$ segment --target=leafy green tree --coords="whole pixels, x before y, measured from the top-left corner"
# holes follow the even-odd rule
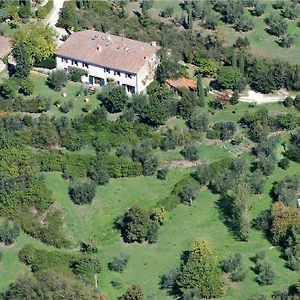
[[[197,188],[195,186],[191,185],[186,185],[188,186],[184,186],[180,192],[180,197],[182,201],[182,202],[189,203],[191,206],[193,202],[193,201],[196,197],[197,193]]]
[[[236,20],[234,24],[234,28],[238,31],[246,32],[252,30],[254,25],[254,24],[251,18],[246,16],[242,16]]]
[[[198,55],[196,54],[193,61],[195,65],[199,67],[198,72],[204,76],[214,76],[217,72],[218,68],[218,64],[216,60],[205,58],[200,52]]]
[[[290,20],[295,19],[297,18],[297,9],[294,5],[287,3],[286,2],[282,10],[282,16],[285,18],[292,19]]]
[[[221,87],[225,88],[226,89],[233,89],[237,86],[236,85],[241,78],[241,74],[239,69],[237,67],[225,66],[227,67],[223,67],[219,70],[217,80]]]
[[[199,159],[198,150],[194,143],[193,145],[191,142],[191,144],[187,144],[182,150],[181,152],[184,157],[189,160],[194,161],[195,161]]]
[[[158,228],[154,229],[152,225],[153,221],[155,223],[157,222],[150,220],[150,212],[137,206],[132,206],[124,215],[119,222],[122,232],[123,237],[125,241],[130,243],[134,242],[138,242],[140,243],[148,239],[150,231],[153,233],[157,232]]]
[[[194,111],[191,116],[188,122],[188,126],[192,129],[202,131],[204,132],[208,130],[208,127],[209,123],[208,118],[206,114],[198,111]]]
[[[56,49],[55,42],[55,34],[52,28],[41,23],[36,24],[30,24],[23,27],[17,30],[14,35],[12,39],[13,45],[13,49],[18,49],[16,53],[20,54],[20,47],[26,48],[26,55],[23,56],[23,60],[29,58],[29,62],[26,63],[27,65],[31,63],[43,61],[54,54]]]
[[[138,285],[132,285],[131,287],[127,289],[126,293],[119,297],[118,300],[144,300],[144,296],[142,290],[142,288]]]
[[[191,250],[189,250],[187,258],[182,264],[180,274],[177,283],[181,290],[198,288],[200,291],[202,297],[207,299],[212,298],[216,298],[221,296],[223,292],[223,284],[220,270],[217,262],[214,256],[210,247],[206,241],[202,240],[197,240],[193,242]]]
[[[59,91],[67,84],[68,78],[66,73],[64,72],[66,71],[59,70],[57,71],[52,71],[49,75],[47,79],[47,84],[48,82],[49,87],[57,91]]]
[[[71,29],[77,26],[76,7],[75,1],[71,1],[69,2],[65,2],[62,9],[61,9],[58,21],[57,23],[59,27],[62,27],[66,29]]]
[[[266,3],[257,1],[258,2],[255,2],[253,7],[252,14],[258,17],[262,15],[265,11],[267,6]]]
[[[6,245],[10,245],[15,242],[19,234],[20,230],[19,226],[14,224],[9,223],[6,219],[3,224],[0,225],[0,241],[4,243]]]
[[[280,45],[284,48],[289,48],[293,45],[295,40],[294,36],[290,35],[291,34],[287,34],[283,36],[280,41]]]
[[[233,106],[234,105],[238,103],[239,101],[239,93],[236,91],[235,90],[231,97],[230,102]]]
[[[124,88],[119,86],[109,85],[108,85],[103,88],[103,90],[99,96],[99,98],[102,104],[107,110],[108,112],[113,113],[121,112],[125,107],[128,101],[128,97]]]
[[[288,26],[287,21],[286,23],[285,19],[278,15],[270,15],[266,20],[267,24],[269,27],[269,33],[273,35],[280,36],[286,34]]]
[[[33,60],[32,55],[29,51],[28,46],[24,43],[18,43],[13,50],[13,54],[16,64],[15,72],[15,76],[20,78],[24,78],[28,77],[33,65]]]
[[[9,78],[3,81],[2,85],[0,87],[0,94],[5,98],[15,98],[17,94],[18,88],[18,84],[16,78],[12,77]]]
[[[256,266],[257,272],[258,273],[257,280],[261,285],[272,285],[276,277],[275,271],[274,270],[270,263],[269,263],[265,261],[259,261]]]
[[[96,182],[97,184],[104,185],[109,182],[110,178],[105,161],[99,157],[93,162],[88,173],[90,178]]]
[[[189,91],[185,91],[178,105],[178,109],[180,116],[181,116],[185,119],[186,119],[190,118],[195,109],[195,108],[199,103],[198,98],[196,93]]]
[[[112,270],[118,272],[122,272],[125,268],[129,260],[129,255],[125,253],[120,253],[119,256],[117,256],[113,257],[111,262],[109,262],[108,266],[110,270]]]
[[[75,204],[81,204],[79,205],[86,204],[90,204],[95,196],[96,188],[96,184],[92,181],[75,181],[70,183],[69,190],[69,194],[72,200]]]

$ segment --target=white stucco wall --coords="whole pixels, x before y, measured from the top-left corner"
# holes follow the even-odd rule
[[[154,78],[154,74],[153,69],[157,67],[157,60],[155,55],[149,60],[145,64],[141,69],[138,74],[134,74],[122,71],[110,69],[110,72],[105,72],[103,67],[87,63],[88,65],[88,69],[82,62],[78,61],[78,65],[74,64],[72,66],[72,59],[68,58],[64,58],[62,61],[62,57],[56,56],[57,69],[66,70],[70,67],[76,67],[87,71],[88,75],[87,76],[83,76],[82,81],[85,83],[89,83],[89,75],[100,78],[104,79],[106,84],[109,79],[113,79],[115,81],[120,85],[124,84],[135,88],[135,92],[138,93],[144,92],[146,88]],[[115,75],[115,71],[119,71],[120,75],[116,74]],[[131,74],[131,79],[125,74]]]

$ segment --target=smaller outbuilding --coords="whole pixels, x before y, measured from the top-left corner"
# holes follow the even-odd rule
[[[197,82],[194,80],[188,78],[182,77],[180,78],[174,79],[170,79],[166,80],[166,83],[170,86],[176,89],[183,90],[196,90],[197,88]]]

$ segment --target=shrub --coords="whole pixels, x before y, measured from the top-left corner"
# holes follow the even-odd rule
[[[234,282],[240,282],[244,280],[246,275],[246,271],[241,267],[236,268],[232,273],[231,272],[230,279]]]
[[[74,106],[74,101],[72,100],[65,100],[65,101],[61,103],[60,108],[61,112],[66,113],[70,112],[70,111]]]
[[[283,104],[284,106],[289,108],[293,106],[293,101],[294,101],[292,97],[288,96],[288,98],[287,96],[283,102]]]
[[[107,109],[108,112],[113,113],[121,112],[124,109],[127,102],[128,101],[128,97],[123,87],[111,85],[106,85],[99,97],[103,106]]]
[[[74,67],[68,67],[68,76],[71,81],[77,82],[81,82],[82,76],[87,75],[87,71]]]
[[[180,197],[183,203],[189,203],[191,205],[193,201],[196,197],[197,193],[197,191],[196,187],[191,185],[188,185],[183,187],[180,193]]]
[[[4,81],[0,87],[0,94],[5,98],[14,98],[17,94],[18,88],[18,84],[15,78],[11,77],[5,80]]]
[[[27,96],[31,95],[33,93],[34,87],[34,83],[30,80],[28,78],[26,79],[18,80],[19,86],[19,92],[24,95]]]
[[[157,170],[157,178],[161,180],[165,180],[167,176],[168,172],[168,169],[164,168],[165,169],[161,169]]]
[[[121,289],[123,288],[123,284],[121,280],[122,279],[116,278],[111,280],[111,285],[116,289]],[[103,299],[102,298],[99,298],[99,299]],[[105,299],[107,298],[103,298],[104,299]]]
[[[199,156],[197,147],[193,144],[189,144],[185,146],[181,152],[181,153],[185,158],[189,160],[194,161],[198,160]]]
[[[261,250],[262,251],[258,251],[254,256],[252,259],[255,263],[256,263],[261,260],[264,260],[266,256],[265,251]]]
[[[241,253],[236,253],[234,254],[233,254],[221,261],[221,266],[222,270],[226,273],[230,273],[234,271],[236,269],[241,266],[241,257],[242,259]]]
[[[257,281],[262,285],[269,285],[273,284],[274,281],[276,276],[275,272],[272,266],[267,262],[263,261],[259,261],[256,265],[257,272],[258,276],[257,277]]]
[[[48,77],[48,83],[49,87],[57,91],[60,91],[66,84],[68,80],[67,74],[63,71],[57,70],[59,71],[52,71]]]
[[[72,200],[75,204],[80,204],[78,205],[86,204],[90,204],[95,196],[96,189],[96,185],[92,181],[88,181],[84,180],[86,181],[77,181],[71,182],[70,186],[69,187],[69,193]]]
[[[122,272],[126,266],[129,260],[129,255],[125,253],[120,253],[119,256],[114,256],[111,262],[109,262],[108,266],[110,270],[118,272]]]
[[[278,166],[284,170],[285,170],[289,167],[290,163],[290,160],[287,158],[286,157],[282,158],[278,163]]]
[[[30,127],[31,126],[32,126],[34,122],[33,123],[33,119],[31,115],[26,115],[23,117],[23,121],[25,125]]]
[[[296,96],[293,101],[293,104],[295,107],[296,108],[299,110],[300,110],[300,95],[296,95]]]
[[[54,56],[51,56],[41,61],[36,61],[34,62],[34,66],[37,67],[49,69],[55,69],[57,65],[56,64],[56,60]]]
[[[0,241],[4,243],[6,245],[10,245],[15,242],[19,234],[20,230],[19,226],[18,226],[14,224],[10,223],[6,220],[1,226],[0,224]]]
[[[150,218],[155,221],[156,221],[160,224],[158,225],[163,225],[167,219],[168,217],[168,211],[163,207],[155,207],[151,212]]]

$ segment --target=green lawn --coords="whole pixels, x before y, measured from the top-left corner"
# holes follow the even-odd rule
[[[63,91],[56,91],[48,87],[47,82],[47,76],[35,72],[30,73],[30,78],[34,83],[34,95],[39,95],[50,98],[52,102],[59,101],[74,100],[74,106],[71,111],[66,114],[70,117],[77,116],[82,113],[82,108],[88,104],[91,105],[91,109],[95,109],[99,105],[99,101],[97,99],[97,93],[92,95],[84,96],[84,95],[77,97],[76,94],[81,88],[81,84],[68,81],[67,86],[61,90]],[[54,105],[52,105],[50,109],[47,113],[52,116],[52,115],[59,116],[66,115],[60,111],[59,108]],[[86,103],[84,98],[89,98],[89,101]],[[67,93],[66,97],[63,97],[63,93]]]

